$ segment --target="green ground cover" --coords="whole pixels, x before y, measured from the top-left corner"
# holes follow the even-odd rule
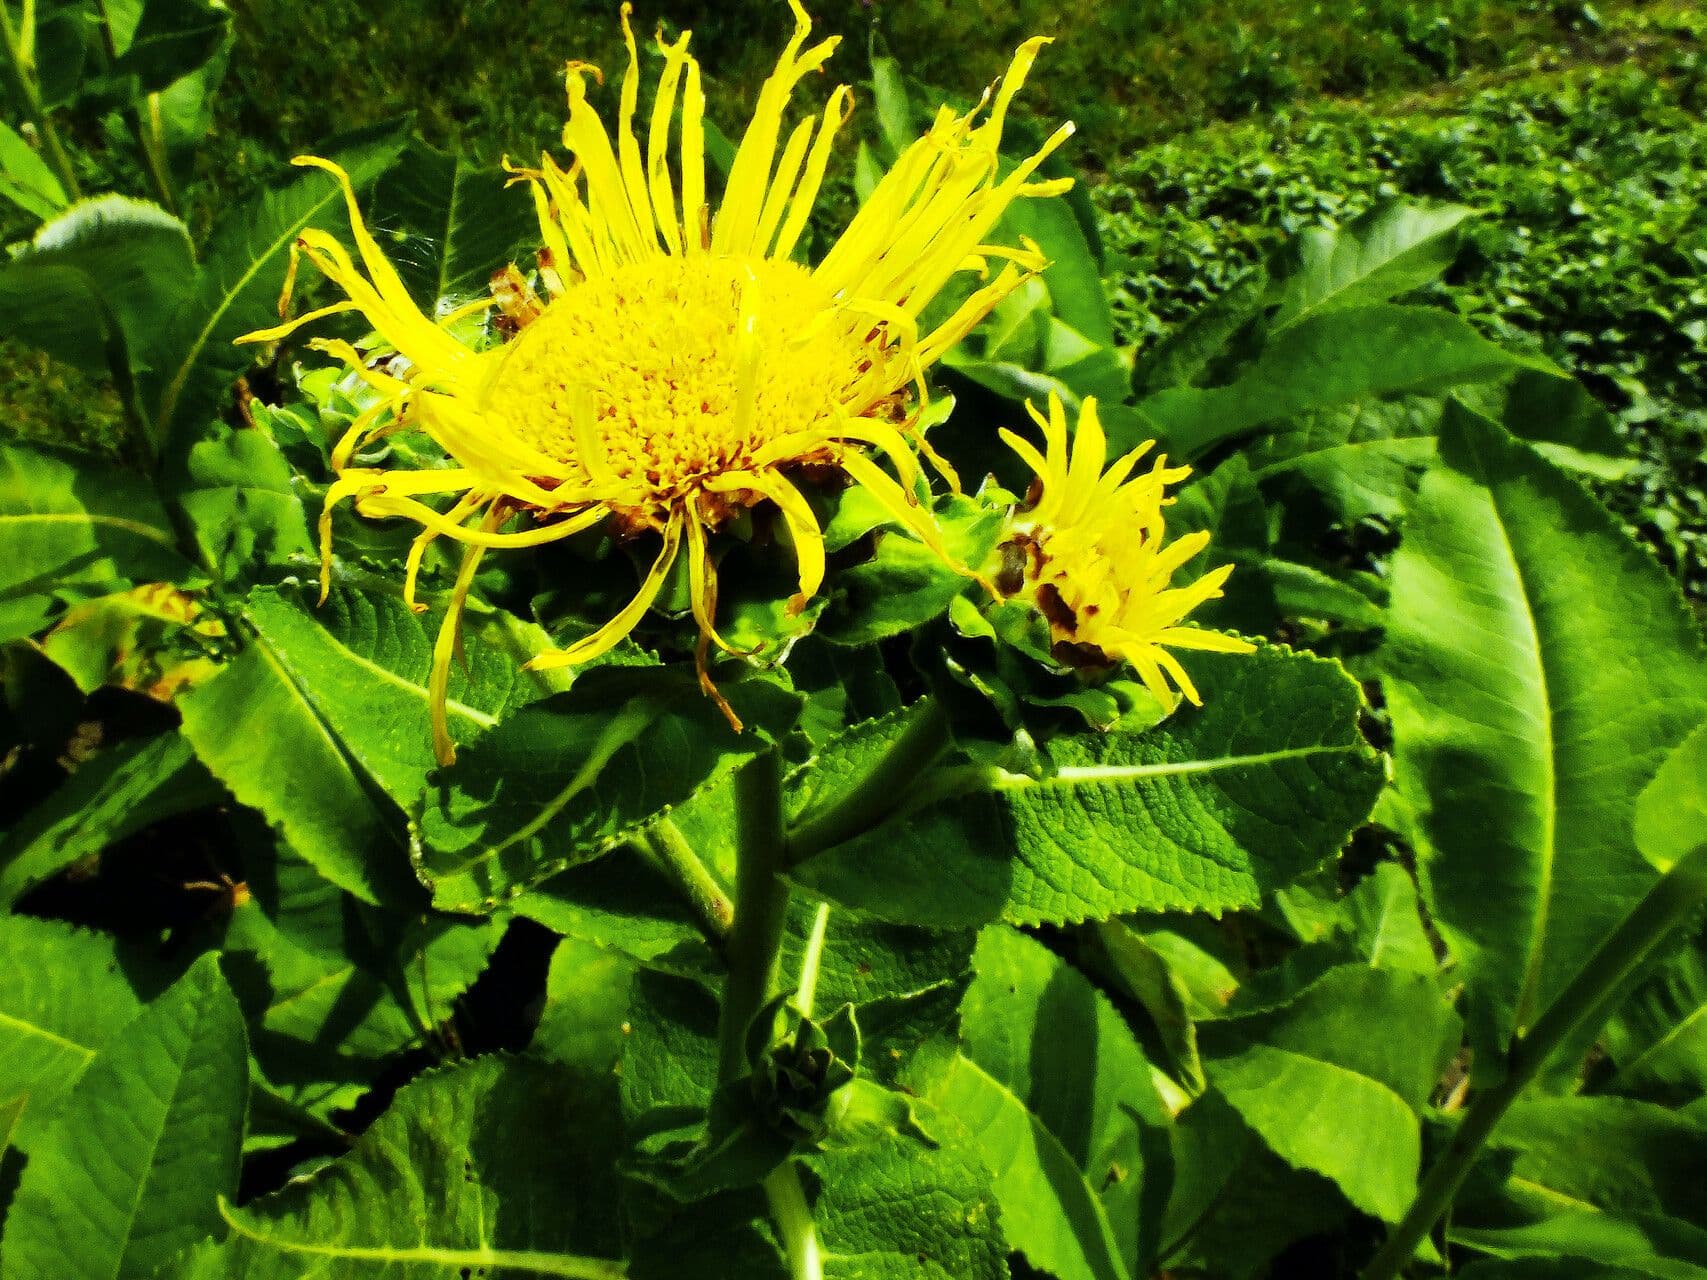
[[[1626,425],[1638,466],[1603,492],[1699,597],[1707,587],[1707,215],[1697,195],[1707,177],[1707,63],[1695,46],[1704,21],[1681,2],[1582,4],[1515,0],[1364,0],[1350,5],[1294,0],[1174,0],[1146,5],[1037,0],[907,3],[836,0],[813,7],[822,24],[847,36],[840,71],[860,76],[867,45],[885,45],[919,83],[967,89],[996,75],[1015,43],[1034,31],[1056,36],[1026,103],[1041,118],[1075,117],[1081,127],[1069,158],[1087,176],[1103,222],[1111,288],[1125,337],[1140,346],[1157,338],[1293,230],[1352,217],[1383,196],[1401,194],[1467,203],[1483,214],[1446,289],[1453,305],[1502,340],[1539,348],[1585,378]],[[396,5],[382,22],[367,5],[243,0],[228,79],[186,196],[192,227],[250,187],[292,153],[342,129],[412,111],[427,140],[487,159],[531,153],[560,128],[559,68],[567,55],[620,66],[621,42],[607,3]],[[14,433],[113,447],[118,410],[89,383],[33,354],[0,345],[0,415]],[[670,6],[672,18],[695,27],[715,113],[738,119],[789,20],[781,4]],[[90,185],[140,185],[121,134],[95,121],[81,131],[89,164],[114,166]]]

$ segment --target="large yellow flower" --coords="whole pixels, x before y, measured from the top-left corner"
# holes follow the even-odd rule
[[[824,66],[838,40],[807,46],[811,21],[795,0],[795,31],[761,93],[715,209],[708,203],[701,77],[685,34],[658,47],[665,61],[644,140],[635,130],[641,72],[627,4],[621,14],[629,52],[614,143],[586,97],[590,65],[568,67],[567,169],[546,155],[536,169],[513,170],[531,186],[543,241],[536,288],[513,269],[494,280],[494,294],[436,321],[421,312],[364,224],[346,174],[325,159],[296,159],[331,172],[345,189],[360,267],[332,235],[307,230],[298,247],[348,298],[243,341],[271,341],[320,316],[358,310],[378,333],[386,364],[340,340],[310,343],[337,355],[381,394],[333,451],[337,473],[320,526],[325,561],[333,505],[353,497],[361,514],[419,521],[404,587],[410,602],[425,546],[442,535],[468,547],[434,654],[435,747],[443,762],[454,757],[441,709],[462,606],[484,549],[540,545],[604,523],[618,538],[655,530],[662,544],[634,599],[598,630],[534,661],[536,667],[582,663],[618,644],[654,603],[678,555],[687,554],[703,685],[707,642],[715,642],[716,575],[707,537],[744,510],[769,502],[779,510],[798,560],[797,610],[819,589],[824,571],[823,535],[796,481],[829,469],[868,491],[918,537],[942,552],[936,526],[917,494],[919,452],[935,461],[915,423],[923,372],[1044,263],[1035,249],[985,243],[996,221],[1016,198],[1059,194],[1069,181],[1033,181],[1038,166],[1072,131],[1065,125],[1035,154],[1003,174],[997,155],[1009,106],[1045,40],[1022,45],[1004,78],[966,115],[942,108],[928,132],[904,152],[820,263],[808,267],[794,258],[853,96],[845,85],[784,137],[786,108],[801,79]],[[361,445],[403,423],[427,432],[452,461],[446,469],[390,470],[358,464]],[[927,330],[920,317],[956,274],[971,269],[985,277],[958,308]],[[450,323],[491,307],[503,344],[473,347],[453,336]],[[679,147],[671,173],[671,133],[679,117]]]
[[[1201,530],[1166,543],[1163,507],[1172,504],[1165,487],[1189,476],[1190,467],[1168,467],[1165,455],[1134,476],[1138,464],[1155,443],[1148,441],[1105,468],[1107,444],[1094,399],[1086,399],[1070,444],[1065,409],[1052,394],[1047,416],[1027,406],[1045,436],[1045,452],[1005,428],[1001,436],[1033,468],[1036,477],[1027,507],[1016,514],[1001,586],[1008,594],[1029,600],[1049,624],[1057,658],[1073,666],[1106,665],[1125,660],[1165,707],[1178,704],[1170,679],[1194,706],[1201,702],[1191,679],[1166,647],[1233,653],[1248,653],[1255,647],[1241,639],[1181,623],[1194,608],[1220,595],[1233,566],[1221,566],[1186,586],[1169,586],[1175,572],[1205,548],[1211,535]]]

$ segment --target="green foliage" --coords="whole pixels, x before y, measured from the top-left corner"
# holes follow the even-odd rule
[[[101,1048],[67,1092],[51,1125],[34,1142],[9,1213],[0,1274],[11,1280],[48,1276],[126,1280],[156,1275],[179,1253],[208,1235],[218,1224],[217,1201],[235,1193],[247,1090],[243,1019],[210,954]]]
[[[201,163],[231,170],[177,200],[226,66],[228,14],[199,0],[55,4],[36,6],[0,147],[0,188],[19,247],[0,274],[9,332],[109,378],[128,424],[124,462],[0,445],[0,900],[0,1280],[28,1277],[841,1277],[1255,1278],[1415,1274],[1681,1276],[1707,1270],[1707,1221],[1694,1195],[1707,1145],[1701,769],[1707,652],[1672,583],[1575,477],[1625,484],[1649,399],[1693,394],[1651,362],[1662,348],[1689,369],[1693,301],[1652,271],[1694,251],[1695,224],[1659,198],[1692,133],[1641,70],[1586,77],[1572,108],[1622,101],[1652,144],[1634,187],[1569,171],[1513,204],[1535,157],[1601,126],[1540,111],[1494,122],[1528,87],[1475,101],[1473,129],[1294,117],[1121,161],[1121,182],[1176,196],[1159,222],[1129,223],[1111,184],[1099,229],[1173,236],[1108,259],[1087,198],[1028,202],[991,237],[1034,240],[1051,263],[952,353],[924,424],[968,484],[935,502],[953,567],[866,500],[798,472],[829,541],[823,605],[792,608],[794,539],[756,500],[715,534],[727,655],[689,658],[688,581],[669,581],[628,644],[588,670],[542,675],[529,661],[631,591],[649,532],[490,556],[471,579],[444,710],[460,759],[434,758],[432,671],[455,561],[422,543],[417,613],[398,591],[413,531],[338,516],[327,600],[312,586],[331,446],[367,403],[360,381],[230,343],[274,319],[299,232],[341,229],[342,198],[324,174],[293,169],[232,200],[259,156],[300,144],[340,157],[418,304],[442,316],[533,250],[529,202],[483,159],[496,138],[527,156],[560,114],[542,91],[567,50],[621,63],[609,16],[558,9],[485,80],[468,73],[512,15],[480,8],[393,25],[385,75],[345,75],[372,17],[344,5],[245,10],[237,26],[245,97],[224,99],[225,120],[323,74],[336,88],[208,144]],[[872,50],[873,123],[848,145],[838,189],[860,195],[928,118],[918,82],[997,70],[1022,33],[1104,24],[1044,78],[1044,101],[1077,100],[1106,148],[1115,109],[1160,93],[1231,116],[1319,87],[1412,84],[1511,61],[1503,26],[1547,37],[1598,18],[1587,8],[1463,2],[1300,6],[852,6],[828,25],[887,34],[907,62]],[[1259,640],[1252,654],[1185,653],[1201,697],[1171,708],[1072,645],[1051,648],[1025,601],[986,598],[1027,549],[997,431],[1043,395],[1100,400],[1115,454],[1155,435],[1198,470],[1164,510],[1168,535],[1211,534],[1174,583],[1231,562],[1228,590],[1193,618]],[[731,123],[787,13],[727,6],[700,30],[715,117]],[[1662,323],[1585,342],[1512,341],[1534,299],[1600,316],[1576,288]],[[1084,69],[1219,42],[1216,69],[1170,54],[1143,85],[1102,102]],[[1640,205],[1647,246],[1559,267],[1597,218]],[[1514,210],[1553,259],[1551,293],[1517,286]],[[391,116],[420,101],[428,143],[391,124],[322,143],[336,116]],[[1297,229],[1285,245],[1202,238],[1214,218]],[[1249,147],[1298,132],[1325,144],[1276,168],[1249,164]],[[416,433],[388,432],[373,453],[439,467]],[[1643,352],[1640,376],[1596,364],[1611,349]],[[80,190],[147,183],[155,203]],[[1423,186],[1451,204],[1369,199]],[[264,62],[249,51],[284,23],[292,32]]]
[[[1470,1022],[1481,1062],[1540,1011],[1654,878],[1631,837],[1636,797],[1665,756],[1707,713],[1707,654],[1673,587],[1641,550],[1622,540],[1586,493],[1492,424],[1458,412],[1442,432],[1440,461],[1425,477],[1394,567],[1393,615],[1384,662],[1394,729],[1397,796],[1411,815],[1432,913],[1465,972],[1483,974],[1469,994]]]

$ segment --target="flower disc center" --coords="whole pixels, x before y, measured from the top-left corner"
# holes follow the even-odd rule
[[[622,494],[619,504],[661,511],[697,493],[706,478],[784,461],[810,462],[823,444],[810,438],[815,429],[827,440],[842,417],[859,414],[894,389],[881,340],[866,341],[873,326],[843,312],[805,268],[793,262],[706,256],[658,257],[576,284],[547,307],[508,347],[488,386],[489,408],[542,453],[563,463],[566,483],[602,485]]]

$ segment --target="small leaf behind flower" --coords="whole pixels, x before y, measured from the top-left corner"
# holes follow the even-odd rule
[[[481,912],[571,866],[599,856],[655,817],[688,799],[766,749],[794,721],[801,700],[791,691],[762,677],[724,684],[721,690],[748,728],[738,734],[690,674],[659,668],[596,668],[581,675],[571,690],[526,707],[465,751],[427,795],[417,831],[418,872],[433,890],[435,904],[445,910]]]

